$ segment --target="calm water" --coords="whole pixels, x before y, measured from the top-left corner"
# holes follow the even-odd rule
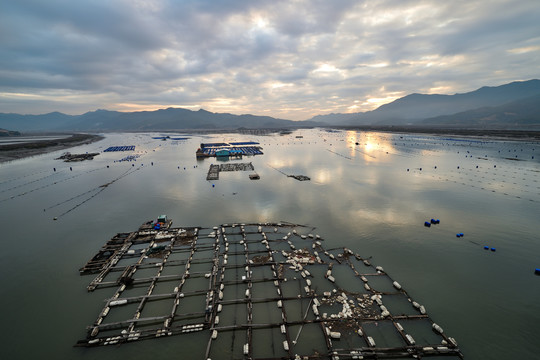
[[[540,265],[539,217],[540,213],[540,143],[536,143],[366,132],[330,132],[306,129],[289,135],[253,136],[230,134],[200,137],[196,134],[186,141],[159,141],[151,138],[160,134],[109,134],[104,141],[69,150],[73,153],[102,151],[110,146],[136,145],[136,152],[106,152],[85,163],[63,163],[55,159],[61,152],[0,164],[0,218],[2,228],[0,260],[2,283],[0,296],[3,312],[1,358],[16,359],[54,357],[59,359],[168,358],[189,353],[196,359],[204,356],[196,334],[120,346],[91,349],[72,348],[103,307],[104,292],[87,293],[86,288],[92,276],[79,277],[78,270],[114,233],[133,231],[143,222],[164,213],[173,218],[175,226],[213,226],[221,223],[287,221],[316,227],[315,232],[328,239],[327,246],[347,246],[385,268],[413,297],[424,304],[430,316],[457,340],[467,359],[529,359],[538,358],[540,325],[540,277],[533,274]],[[216,159],[196,160],[195,152],[200,142],[245,141],[260,141],[265,155],[242,159],[253,164],[261,180],[249,181],[248,172],[220,173],[220,181],[206,182],[208,167]],[[310,176],[312,181],[299,182],[274,170]],[[136,162],[116,162],[125,156],[140,154]],[[433,217],[442,221],[428,229],[422,224]],[[496,248],[496,252],[483,250],[484,246]]]

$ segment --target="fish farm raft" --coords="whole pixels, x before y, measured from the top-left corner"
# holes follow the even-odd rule
[[[246,156],[263,155],[262,148],[263,147],[257,146],[260,143],[254,142],[233,142],[229,143],[201,143],[199,147],[196,152],[196,158],[219,157],[237,157]]]
[[[313,228],[284,222],[278,223],[223,224],[212,228],[194,227],[172,227],[172,221],[161,215],[158,220],[145,223],[137,231],[118,234],[108,241],[80,271],[81,275],[94,274],[94,278],[87,287],[88,291],[108,291],[109,295],[93,324],[87,327],[87,337],[75,345],[87,347],[111,345],[179,335],[198,334],[204,359],[366,359],[448,357],[463,358],[456,341],[429,317],[424,306],[412,299],[397,281],[393,280],[383,269],[348,248],[325,248],[325,239],[313,233]]]

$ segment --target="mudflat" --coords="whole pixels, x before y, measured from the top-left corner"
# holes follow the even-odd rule
[[[88,134],[74,134],[71,136],[63,139],[45,140],[16,144],[0,145],[0,163],[20,159],[26,157],[33,156],[77,146],[94,142],[101,140],[104,136]]]

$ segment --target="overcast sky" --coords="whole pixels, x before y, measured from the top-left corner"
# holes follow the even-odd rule
[[[485,85],[494,86],[517,80],[540,78],[540,2],[536,0],[454,0],[450,1],[368,0],[262,1],[254,0],[0,0],[0,112],[37,114],[54,111],[75,114],[101,109],[127,111],[179,107],[197,110],[201,108],[214,112],[249,113],[298,120],[319,114],[367,111],[412,92],[449,94],[471,91]]]

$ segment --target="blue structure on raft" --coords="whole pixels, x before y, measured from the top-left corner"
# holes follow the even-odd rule
[[[255,142],[245,142],[243,143],[206,143],[208,144],[201,143],[199,148],[196,152],[196,156],[199,158],[219,156],[221,157],[226,156],[241,156],[245,155],[249,156],[258,155],[262,155],[263,153],[260,146],[238,146],[244,144],[259,144]]]
[[[104,152],[110,152],[127,151],[131,151],[135,150],[135,146],[133,145],[129,146],[112,146],[104,150]]]

